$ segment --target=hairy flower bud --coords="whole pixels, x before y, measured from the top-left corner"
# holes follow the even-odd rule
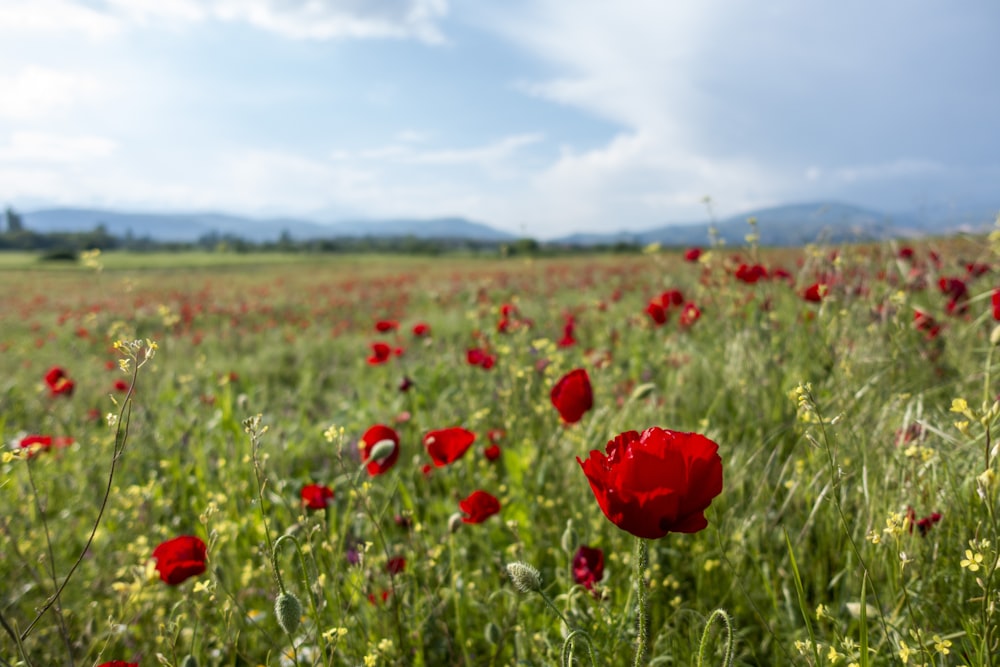
[[[391,455],[395,451],[399,444],[389,439],[384,439],[374,444],[367,458],[367,460],[381,463]]]
[[[494,622],[490,622],[486,625],[485,632],[485,637],[491,644],[495,646],[499,644],[502,638],[502,633],[499,627]]]
[[[564,552],[568,554],[573,553],[577,545],[578,537],[573,527],[573,523],[572,519],[568,519],[566,523],[566,527],[561,537],[561,546]]]
[[[198,667],[198,661],[193,655],[189,654],[184,659],[181,664],[181,667]]]
[[[541,592],[542,582],[541,576],[538,570],[529,564],[522,562],[513,562],[506,565],[506,569],[509,577],[516,588],[523,593],[536,592]]]
[[[297,629],[300,623],[302,612],[302,606],[296,595],[286,592],[279,594],[275,602],[275,614],[280,626],[288,635],[292,635]]]

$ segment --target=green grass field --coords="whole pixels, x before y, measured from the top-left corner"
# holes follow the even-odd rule
[[[267,665],[991,665],[1000,664],[1000,533],[993,426],[997,417],[998,239],[771,251],[748,247],[706,249],[696,262],[677,252],[542,260],[252,255],[108,255],[56,269],[25,255],[0,256],[0,428],[5,446],[0,474],[0,665]],[[629,504],[628,519],[671,528],[665,536],[641,541],[605,516],[580,463],[620,434],[655,427],[702,435],[718,445],[723,482],[713,498],[705,469],[686,448],[661,460],[644,452],[613,494],[622,503],[640,488],[660,500]],[[574,368],[587,371],[593,405],[563,394],[583,416],[567,420],[553,403],[552,388]],[[444,464],[426,434],[456,426],[476,435],[472,445]],[[398,433],[398,459],[390,442],[374,448],[386,472],[370,474],[361,438],[379,423]],[[175,560],[163,544],[182,536],[196,536]],[[469,498],[479,490],[497,499],[492,515]]]

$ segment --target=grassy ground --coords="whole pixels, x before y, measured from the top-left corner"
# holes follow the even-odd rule
[[[1,656],[9,665],[96,665],[112,659],[178,666],[189,655],[200,665],[385,665],[631,664],[636,650],[640,591],[648,600],[649,639],[643,663],[692,665],[724,663],[724,619],[731,624],[735,665],[993,665],[1000,646],[996,622],[999,531],[996,516],[994,309],[997,261],[989,242],[958,240],[916,246],[912,257],[890,245],[764,252],[754,247],[712,249],[691,263],[677,253],[553,260],[254,256],[154,256],[102,255],[103,271],[78,267],[38,272],[26,257],[0,256],[0,432],[9,447],[0,468],[0,568]],[[607,520],[578,462],[622,432],[654,426],[703,434],[719,445],[725,484],[706,512],[707,529],[648,541],[648,562],[635,586],[635,538]],[[161,579],[154,548],[178,535],[195,535],[207,545],[205,570],[173,585]],[[549,397],[555,382],[577,367],[589,372],[594,404],[577,423],[564,423]],[[399,459],[384,475],[370,476],[359,458],[359,439],[374,424],[389,425],[400,435]],[[458,425],[477,434],[474,444],[456,462],[434,467],[423,440],[427,432]],[[479,489],[497,497],[501,511],[479,523],[463,523],[460,502]],[[589,588],[573,565],[581,545],[601,551],[604,572]],[[506,567],[517,561],[539,570],[542,594],[515,590]],[[300,623],[288,634],[273,608],[282,588],[301,602]],[[324,510],[308,510],[300,493],[309,484],[327,486],[334,495]],[[683,294],[657,326],[649,305],[674,288]],[[72,393],[55,393],[43,378],[56,365],[75,383]],[[31,434],[73,439],[27,450],[19,445]],[[740,264],[764,266],[768,275],[752,283]],[[682,498],[699,491],[666,474]],[[389,345],[384,363],[369,363],[379,342]],[[470,365],[473,347],[495,362]],[[398,322],[398,328],[377,332],[379,320]],[[417,323],[428,324],[430,335],[413,335]]]

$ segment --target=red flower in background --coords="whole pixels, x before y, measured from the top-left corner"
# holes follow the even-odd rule
[[[378,320],[375,325],[376,332],[384,333],[396,330],[399,325],[397,321],[393,320]]]
[[[500,511],[500,503],[495,497],[487,492],[478,489],[465,499],[459,502],[460,510],[467,515],[462,517],[462,522],[477,524],[483,522]]]
[[[558,341],[557,345],[560,347],[567,347],[575,345],[577,341],[574,336],[575,322],[575,318],[571,315],[567,315],[563,330],[563,337]]]
[[[177,585],[189,578],[203,573],[206,569],[207,557],[205,543],[197,536],[184,535],[163,542],[153,551],[152,556],[157,561],[156,569],[160,574],[160,578],[169,585]]]
[[[399,444],[399,436],[395,430],[382,424],[378,424],[369,428],[363,435],[359,443],[361,450],[362,461],[367,462],[367,470],[371,476],[381,475],[390,469],[397,461],[400,453]],[[391,443],[393,447],[389,454],[378,460],[369,460],[373,449],[382,442]]]
[[[64,395],[68,397],[72,395],[76,384],[70,379],[63,368],[59,367],[52,367],[44,376],[45,382],[49,389],[52,396]]]
[[[114,384],[114,389],[119,392],[123,393],[127,392],[130,386],[128,382],[122,379],[117,379]]]
[[[463,456],[476,439],[476,434],[461,427],[452,427],[444,429],[431,431],[423,437],[423,442],[436,467],[440,467],[450,464]]]
[[[940,291],[949,297],[946,309],[949,314],[964,314],[967,310],[968,287],[966,282],[959,278],[951,278],[941,277],[938,284]]]
[[[371,343],[372,355],[367,360],[368,364],[373,365],[382,364],[389,360],[392,353],[392,349],[388,344],[380,342]]]
[[[120,660],[113,660],[106,662],[102,663],[97,667],[139,667],[139,662],[128,662]]]
[[[721,491],[723,483],[722,463],[718,453],[718,445],[700,434],[676,432],[653,426],[642,433],[630,431],[621,434],[607,444],[605,454],[593,449],[586,461],[577,458],[603,512],[616,526],[640,538],[659,539],[671,532],[694,533],[707,527],[704,511]]]
[[[500,457],[501,453],[500,447],[496,444],[492,444],[483,450],[483,454],[488,461],[494,461]]]
[[[583,586],[588,590],[592,590],[595,583],[602,580],[604,572],[604,555],[602,550],[583,545],[578,548],[572,560],[572,571],[574,582]]]
[[[692,302],[690,302],[685,305],[680,317],[679,324],[683,327],[690,327],[701,318],[701,312],[697,305]]]
[[[759,264],[752,265],[742,264],[735,270],[735,277],[741,281],[750,284],[756,283],[761,279],[766,279],[768,275],[766,268]]]
[[[942,326],[934,317],[918,309],[914,309],[914,326],[920,331],[924,332],[928,340],[933,340],[938,336],[941,330]]]
[[[655,325],[659,326],[665,324],[667,320],[667,311],[660,302],[656,300],[652,300],[648,304],[645,311],[653,321]]]
[[[585,369],[575,369],[561,378],[552,389],[550,395],[552,403],[565,423],[577,423],[593,406],[593,400],[592,389],[588,373]]]
[[[827,285],[817,282],[805,289],[802,295],[806,301],[818,303],[822,301],[828,291]]]
[[[687,249],[684,255],[685,261],[692,262],[697,262],[702,254],[702,249],[698,247],[694,247]]]
[[[469,364],[474,366],[478,366],[486,370],[491,369],[495,364],[496,356],[488,353],[485,349],[479,348],[472,348],[467,350],[466,357]]]
[[[36,449],[39,451],[47,451],[51,450],[53,446],[59,448],[68,447],[74,443],[74,439],[66,436],[55,437],[44,435],[33,434],[22,438],[19,442],[19,447],[23,449]],[[34,456],[35,452],[31,450],[29,457]]]
[[[913,248],[908,246],[904,246],[899,249],[898,254],[899,258],[907,261],[912,259],[915,253]]]
[[[684,298],[682,292],[677,289],[673,289],[663,292],[660,296],[660,303],[665,309],[671,306],[678,306],[684,303]]]
[[[1000,321],[1000,287],[992,292],[991,300],[993,319],[999,321]]]
[[[412,327],[412,332],[414,336],[419,337],[425,337],[429,335],[431,331],[429,325],[425,323],[421,322],[416,324]]]
[[[329,487],[316,484],[308,484],[303,487],[300,494],[302,503],[307,509],[314,510],[321,510],[326,508],[330,503],[334,497],[334,492]]]
[[[392,574],[397,574],[405,571],[406,563],[405,557],[397,556],[389,559],[386,566],[386,571]]]

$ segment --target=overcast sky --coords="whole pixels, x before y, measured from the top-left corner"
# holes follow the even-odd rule
[[[944,2],[928,0],[670,0],[0,0],[0,203],[27,210],[52,206],[91,206],[133,211],[215,211],[260,216],[295,215],[319,220],[460,215],[512,232],[548,237],[572,231],[634,229],[706,219],[705,196],[718,217],[780,203],[833,199],[897,212],[930,206],[1000,206],[1000,1]]]

